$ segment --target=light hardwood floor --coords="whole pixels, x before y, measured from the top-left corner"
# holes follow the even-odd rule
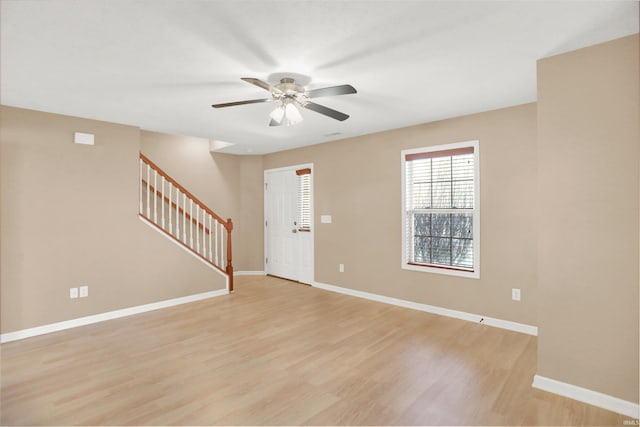
[[[249,276],[236,278],[236,294],[124,318],[1,345],[1,425],[301,425],[431,425],[438,424],[461,425],[623,425],[626,417],[530,388],[536,365],[536,337],[341,295],[274,278]]]

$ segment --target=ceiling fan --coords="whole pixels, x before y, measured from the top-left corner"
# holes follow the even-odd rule
[[[244,81],[264,89],[271,93],[271,98],[258,99],[217,104],[213,104],[212,108],[221,108],[249,104],[267,102],[277,102],[278,106],[270,114],[271,120],[268,126],[289,126],[300,123],[303,119],[297,107],[305,108],[340,121],[346,120],[349,115],[310,101],[313,98],[358,93],[352,85],[344,85],[307,90],[301,85],[296,83],[293,78],[286,77],[281,79],[279,84],[273,85],[256,78],[240,78]]]

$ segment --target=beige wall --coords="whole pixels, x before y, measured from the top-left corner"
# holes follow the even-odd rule
[[[314,162],[315,242],[315,280],[319,282],[532,325],[536,325],[537,248],[536,243],[536,107],[535,103],[380,133],[268,155],[264,157],[264,169]],[[476,280],[401,269],[401,150],[411,148],[465,141],[480,140],[481,208],[481,278]],[[511,301],[511,288],[522,288],[522,302]],[[333,215],[333,224],[320,224],[321,214]],[[345,263],[345,273],[338,273],[338,263]]]
[[[242,156],[240,163],[240,211],[237,217],[238,237],[238,243],[234,245],[234,251],[237,261],[234,261],[237,271],[264,271],[264,236],[263,219],[264,213],[263,156]]]
[[[209,141],[205,139],[165,134],[141,130],[141,137],[140,150],[155,163],[214,211],[223,218],[235,217],[239,209],[239,185],[240,157],[232,155],[211,153],[209,149]]]
[[[4,333],[109,311],[224,288],[224,281],[222,277],[151,229],[137,218],[139,128],[2,106],[0,137],[1,162],[1,286],[1,329]],[[96,135],[96,146],[73,145],[73,135],[76,131],[91,133]],[[69,300],[69,288],[88,284],[91,292],[88,298]]]
[[[639,201],[639,100],[638,36],[636,35],[538,61],[538,82],[539,256],[539,290],[538,321],[539,325],[538,374],[638,403],[638,373]]]

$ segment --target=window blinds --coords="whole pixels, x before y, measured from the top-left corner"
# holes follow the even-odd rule
[[[472,146],[457,149],[409,154],[405,155],[405,199],[406,203],[405,232],[405,259],[409,264],[414,264],[474,271],[473,240],[473,228],[475,209],[475,183],[474,150]]]
[[[295,171],[298,177],[298,228],[301,230],[310,230],[311,226],[311,169],[308,168]]]

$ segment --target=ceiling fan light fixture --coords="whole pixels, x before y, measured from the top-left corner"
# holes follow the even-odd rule
[[[294,125],[300,123],[303,119],[302,115],[293,103],[287,103],[284,109],[285,113],[286,123],[284,123],[288,126]]]
[[[283,105],[281,105],[277,107],[270,113],[271,120],[272,119],[277,123],[281,123],[284,117],[285,113],[285,109]]]

